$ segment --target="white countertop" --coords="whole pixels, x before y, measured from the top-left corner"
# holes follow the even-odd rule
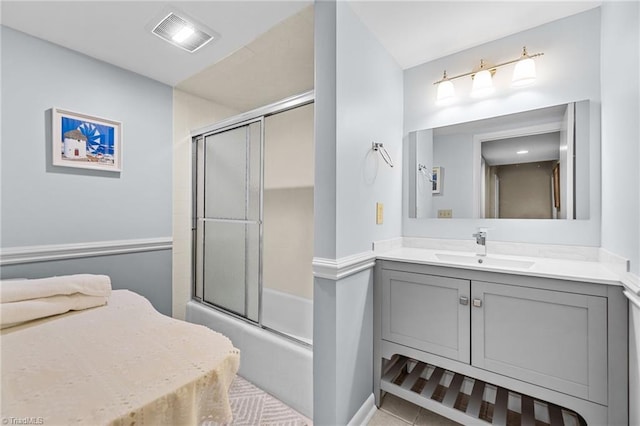
[[[376,259],[441,266],[483,271],[487,271],[567,280],[622,286],[620,275],[613,270],[609,264],[596,261],[574,260],[527,256],[512,256],[501,254],[487,254],[483,263],[465,263],[454,260],[441,260],[436,255],[468,256],[471,261],[483,258],[472,252],[423,248],[400,247],[376,253]],[[492,259],[519,262],[533,262],[533,266],[527,267],[494,265],[490,264]]]

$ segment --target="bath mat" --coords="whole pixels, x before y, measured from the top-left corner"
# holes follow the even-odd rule
[[[233,426],[312,426],[312,421],[289,407],[282,402],[257,387],[240,376],[236,376],[229,390],[229,398],[234,420],[228,425]]]

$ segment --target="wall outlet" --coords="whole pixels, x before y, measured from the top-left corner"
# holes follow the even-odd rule
[[[383,203],[376,203],[376,224],[383,224]]]
[[[441,209],[439,210],[438,211],[438,218],[452,218],[452,209]]]

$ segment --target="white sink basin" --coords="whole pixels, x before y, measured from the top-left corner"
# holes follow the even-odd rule
[[[531,268],[535,263],[534,261],[498,258],[489,256],[462,255],[443,253],[436,253],[435,255],[439,260],[447,262],[467,264],[479,265],[525,269]]]

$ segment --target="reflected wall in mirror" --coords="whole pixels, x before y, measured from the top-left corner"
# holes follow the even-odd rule
[[[409,217],[416,218],[565,219],[589,219],[589,124],[590,110],[589,101],[576,102],[432,129],[419,130],[409,134]],[[431,175],[419,171],[420,166],[425,169],[439,168],[447,174],[442,173],[439,192],[432,192]]]

